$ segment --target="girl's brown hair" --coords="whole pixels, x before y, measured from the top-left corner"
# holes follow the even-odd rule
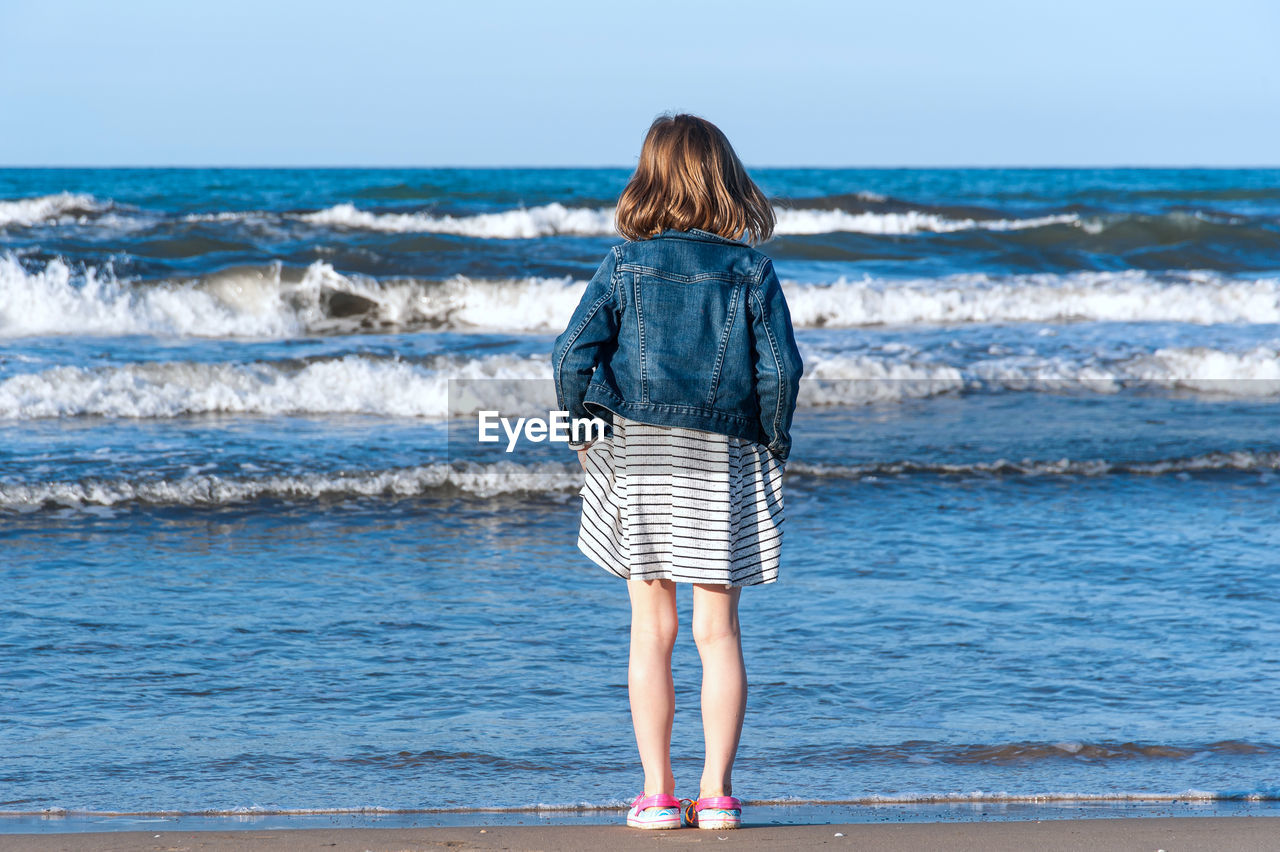
[[[618,201],[615,225],[621,234],[631,240],[644,240],[668,228],[683,230],[695,228],[736,240],[746,232],[752,245],[771,238],[776,220],[771,204],[748,175],[725,135],[709,121],[689,114],[661,115],[651,125],[641,149],[638,166]]]

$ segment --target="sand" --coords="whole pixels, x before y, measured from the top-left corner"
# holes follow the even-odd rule
[[[1147,852],[1262,852],[1280,849],[1280,817],[1151,817],[1027,821],[827,825],[749,825],[740,830],[716,832],[693,829],[645,832],[618,826],[563,825],[413,828],[377,828],[112,832],[61,834],[0,834],[0,849],[39,852],[94,850],[145,850],[149,852],[178,852],[182,850],[319,850],[323,852],[397,852],[404,850],[479,849],[534,850],[605,850],[609,852],[677,848],[734,848],[748,850],[845,849],[911,852],[930,850],[953,852],[1021,852],[1028,850]]]

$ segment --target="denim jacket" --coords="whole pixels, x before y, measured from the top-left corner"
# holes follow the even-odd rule
[[[788,308],[771,260],[745,244],[696,229],[685,231],[669,229],[649,239],[615,245],[592,278],[565,331],[554,341],[553,366],[558,405],[575,418],[599,417],[609,423],[614,413],[639,422],[689,428],[740,437],[765,445],[774,456],[785,462],[791,447],[790,429],[802,367]]]

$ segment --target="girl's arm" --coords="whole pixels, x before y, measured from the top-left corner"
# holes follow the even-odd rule
[[[797,399],[798,386],[803,370],[803,365],[796,342],[787,304],[771,261],[765,260],[758,285],[751,292],[749,302],[755,346],[755,370],[762,428],[769,441],[768,448],[779,460],[785,462],[791,446],[790,427]]]
[[[558,406],[573,418],[590,418],[583,401],[602,349],[616,339],[618,332],[618,285],[616,272],[617,252],[616,247],[606,257],[590,281],[565,331],[556,339],[552,357],[554,378]]]

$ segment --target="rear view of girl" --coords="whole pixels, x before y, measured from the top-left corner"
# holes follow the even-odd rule
[[[640,828],[679,828],[682,814],[669,757],[675,703],[670,659],[677,633],[676,584],[693,585],[692,629],[703,669],[701,705],[706,757],[697,798],[684,809],[685,820],[702,828],[737,828],[742,805],[733,795],[731,775],[745,712],[747,686],[737,617],[741,587],[777,580],[783,523],[782,471],[791,447],[790,428],[802,366],[783,293],[770,259],[750,246],[772,236],[774,211],[717,127],[693,115],[660,116],[648,130],[637,168],[617,203],[617,228],[628,240],[612,249],[599,267],[552,354],[558,405],[576,418],[599,417],[612,425],[609,439],[576,448],[586,473],[578,546],[604,569],[627,581],[632,610],[628,683],[633,724],[645,776],[643,790],[628,813],[627,824]]]

